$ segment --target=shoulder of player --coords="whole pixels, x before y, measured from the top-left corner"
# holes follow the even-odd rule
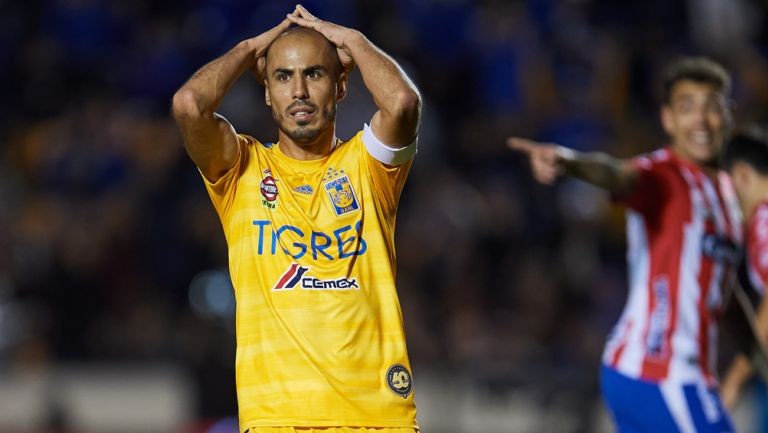
[[[362,131],[357,133],[347,140],[337,140],[336,144],[333,148],[331,154],[331,159],[336,161],[340,158],[347,159],[362,152],[365,147],[362,140]]]
[[[362,136],[364,135],[362,130],[356,133],[350,138],[345,141],[343,140],[339,140],[337,145],[334,149],[334,151],[343,149],[347,149],[358,146],[362,146],[363,144]]]
[[[633,157],[628,160],[636,170],[638,184],[652,185],[659,195],[656,199],[669,203],[676,202],[676,200],[670,201],[662,199],[665,197],[688,197],[690,188],[700,183],[700,179],[695,168],[677,158],[668,148],[662,148],[655,151]]]
[[[626,160],[629,164],[640,172],[642,176],[649,176],[659,178],[665,178],[671,181],[678,180],[684,181],[681,168],[683,164],[666,148],[662,148],[652,152],[635,156]]]
[[[275,144],[271,142],[263,142],[257,139],[252,136],[245,134],[237,134],[238,139],[243,146],[247,148],[253,148],[254,150],[265,149],[271,149]]]
[[[238,134],[238,139],[240,143],[243,158],[250,164],[254,161],[264,158],[269,158],[271,159],[275,149],[277,148],[276,143],[269,141],[261,141],[249,135],[243,134]]]
[[[674,163],[674,159],[668,148],[662,148],[651,152],[637,155],[628,159],[633,165],[641,169],[650,169],[656,167],[672,164]]]

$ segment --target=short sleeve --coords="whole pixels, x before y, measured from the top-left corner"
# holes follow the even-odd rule
[[[643,214],[648,214],[652,212],[662,205],[667,195],[667,183],[665,177],[667,175],[659,163],[646,156],[641,156],[631,159],[629,162],[633,168],[637,170],[637,178],[631,191],[622,195],[617,195],[612,198],[616,202],[621,203],[634,210]]]
[[[372,185],[372,189],[379,207],[386,215],[393,218],[396,212],[400,196],[412,164],[417,148],[417,139],[405,147],[397,149],[389,147],[378,139],[368,125],[364,125],[363,131],[359,133],[364,150],[363,155]]]
[[[254,139],[242,135],[238,135],[238,155],[234,166],[213,183],[200,172],[204,182],[206,189],[217,212],[222,220],[228,214],[234,200],[238,181],[247,163],[248,155],[246,149],[248,145]]]

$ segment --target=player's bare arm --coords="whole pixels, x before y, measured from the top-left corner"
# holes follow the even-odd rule
[[[768,296],[764,295],[756,309],[755,316],[755,329],[756,337],[760,340],[757,342],[760,346],[760,350],[768,356]],[[768,253],[768,249],[760,248],[758,253],[760,257],[765,257],[765,254]]]
[[[534,178],[539,182],[545,184],[553,184],[559,176],[566,175],[574,177],[618,195],[628,193],[633,187],[637,178],[637,170],[626,161],[618,159],[604,153],[596,152],[585,153],[550,143],[540,143],[517,137],[510,137],[507,141],[508,148],[526,154],[529,158]]]
[[[738,353],[726,371],[721,387],[721,391],[723,402],[728,409],[733,409],[738,401],[745,383],[754,375],[755,370],[751,359],[744,354]],[[764,298],[759,305],[755,314],[754,323],[757,350],[760,356],[764,356],[768,355],[768,300]]]
[[[185,147],[190,157],[209,181],[216,181],[235,164],[238,154],[237,136],[233,127],[225,118],[215,112],[221,104],[223,99],[236,81],[245,71],[253,70],[259,77],[263,77],[264,57],[267,49],[273,40],[290,26],[291,22],[286,18],[277,26],[258,36],[242,41],[224,55],[202,67],[174,94],[172,102],[172,113],[181,131]]]
[[[723,378],[721,385],[721,394],[723,402],[727,409],[731,410],[735,407],[744,384],[752,377],[753,373],[752,365],[749,359],[746,355],[739,353],[735,357],[729,366]]]
[[[421,107],[421,97],[414,84],[394,60],[374,45],[359,31],[320,20],[299,5],[292,15],[287,16],[290,21],[301,26],[311,28],[322,34],[336,46],[342,64],[347,72],[356,64],[359,69],[365,84],[372,95],[378,110],[372,118],[371,127],[376,137],[384,143],[394,148],[404,147],[415,139],[419,123]]]
[[[723,402],[727,409],[732,410],[736,405],[738,401],[745,384],[751,379],[755,372],[752,361],[746,354],[738,353],[731,362],[724,375],[721,384],[721,393]],[[755,314],[754,321],[754,329],[755,333],[757,350],[762,357],[768,354],[768,301],[764,298],[760,303]]]

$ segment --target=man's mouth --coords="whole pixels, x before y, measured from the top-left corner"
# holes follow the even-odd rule
[[[300,122],[302,123],[310,121],[313,116],[315,112],[315,107],[307,104],[301,104],[289,108],[288,113],[296,122]]]
[[[710,143],[712,139],[712,134],[707,131],[695,131],[691,133],[691,138],[694,143],[702,145]]]

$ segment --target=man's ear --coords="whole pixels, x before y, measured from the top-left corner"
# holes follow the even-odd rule
[[[734,118],[736,107],[735,102],[728,100],[724,109],[723,117],[724,119],[726,131],[729,133],[734,130],[735,122]]]
[[[267,86],[266,79],[264,82],[265,89],[264,90],[265,98],[265,102],[268,107],[270,107],[272,106],[271,102],[271,98],[270,94],[269,89]]]
[[[660,118],[664,131],[671,136],[674,131],[674,123],[671,106],[665,103],[661,106],[660,113]]]
[[[341,101],[346,97],[348,86],[348,72],[342,72],[339,77],[337,81],[336,92],[336,98],[337,102]]]

